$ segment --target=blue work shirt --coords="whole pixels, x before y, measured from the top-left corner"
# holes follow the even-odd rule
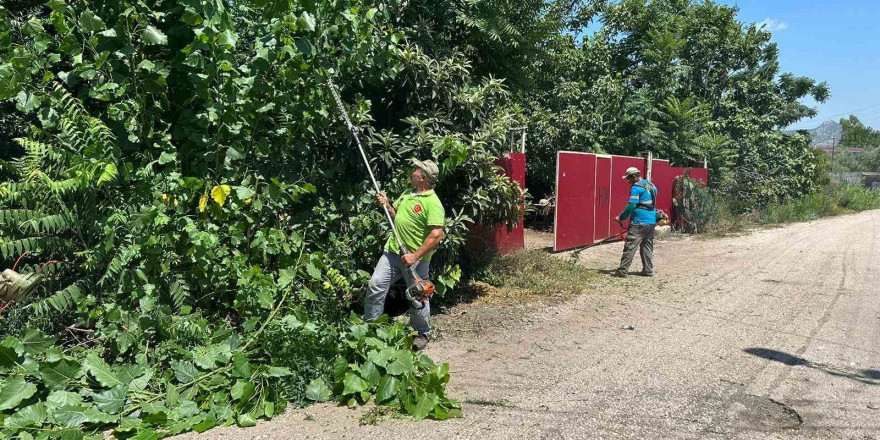
[[[630,195],[628,203],[642,203],[652,205],[652,209],[646,209],[638,207],[631,212],[631,224],[656,225],[656,207],[653,202],[651,194],[646,188],[633,184],[631,188]],[[649,182],[647,179],[640,179],[639,182]]]

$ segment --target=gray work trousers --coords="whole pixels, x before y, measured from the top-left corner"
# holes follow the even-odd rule
[[[385,302],[389,288],[402,277],[400,256],[385,250],[376,265],[367,289],[363,319],[367,321],[372,321],[383,315]],[[429,324],[430,306],[427,300],[419,311],[410,305],[410,323],[414,330],[420,333],[429,333],[430,329]],[[416,267],[416,271],[420,278],[425,280],[429,279],[429,261],[420,261]]]
[[[639,250],[642,263],[643,273],[649,276],[653,276],[653,254],[655,230],[656,225],[632,224],[629,227],[618,272],[627,273],[637,250]]]

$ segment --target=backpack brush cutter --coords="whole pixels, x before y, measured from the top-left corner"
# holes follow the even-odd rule
[[[415,310],[423,309],[435,290],[434,284],[429,280],[422,280],[416,271],[417,263],[407,267],[400,259],[401,271],[407,286],[405,293],[406,298]],[[382,193],[380,187],[373,173],[367,156],[359,138],[358,129],[351,122],[335,85],[332,80],[331,76],[334,72],[331,68],[327,77],[328,85],[341,114],[358,148],[367,169],[377,195]],[[387,207],[383,205],[383,210],[402,255],[409,253],[398,233]]]

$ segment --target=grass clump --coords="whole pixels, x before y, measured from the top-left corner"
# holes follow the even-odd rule
[[[880,192],[856,185],[838,185],[822,190],[744,213],[738,213],[719,196],[707,191],[700,194],[702,206],[718,206],[715,210],[708,215],[692,216],[699,223],[691,227],[693,232],[715,235],[726,235],[740,233],[756,227],[780,225],[790,223],[816,220],[821,218],[859,212],[874,209],[880,209]]]
[[[532,294],[551,295],[570,295],[580,293],[588,280],[595,277],[596,273],[580,265],[576,261],[555,257],[542,250],[532,249],[495,257],[489,262],[488,269],[489,276],[485,281],[497,288],[506,289],[514,289]]]

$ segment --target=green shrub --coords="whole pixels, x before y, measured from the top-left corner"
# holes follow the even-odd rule
[[[835,196],[836,202],[841,208],[854,211],[861,211],[875,209],[880,209],[880,191],[868,189],[862,186],[850,185],[844,185],[835,190]]]
[[[675,226],[688,233],[703,233],[713,224],[718,221],[719,205],[715,192],[704,186],[702,182],[692,179],[687,174],[680,180],[681,198],[681,203],[677,198],[673,198],[673,205],[678,216]]]
[[[705,204],[716,204],[718,208],[717,215],[710,217],[708,222],[702,225],[696,232],[707,232],[719,234],[738,232],[750,226],[771,225],[815,220],[820,218],[873,209],[880,209],[880,193],[860,186],[848,185],[831,187],[780,203],[773,203],[764,208],[744,214],[738,214],[736,208],[727,203],[718,203],[718,196],[702,196]]]

